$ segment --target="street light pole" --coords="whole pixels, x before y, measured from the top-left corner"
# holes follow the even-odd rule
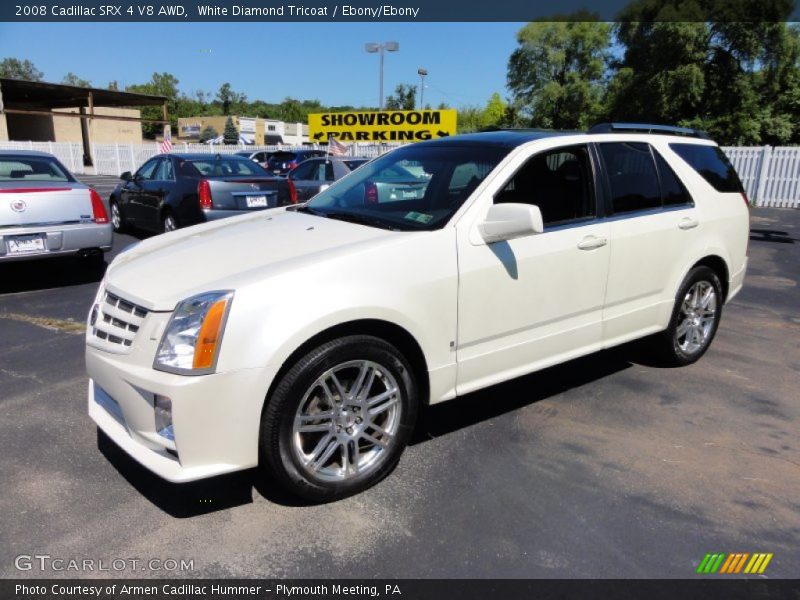
[[[379,62],[379,109],[383,111],[384,105],[384,51],[394,52],[399,50],[399,43],[394,41],[390,41],[382,44],[376,43],[369,43],[365,44],[365,51],[368,53],[379,53],[380,57]]]
[[[384,105],[384,45],[380,45],[380,57],[379,62],[380,66],[379,68],[380,72],[379,77],[379,110],[383,111]]]
[[[419,68],[418,73],[421,79],[420,90],[420,94],[419,109],[424,110],[423,98],[424,96],[424,78],[428,75],[428,71],[423,68]]]

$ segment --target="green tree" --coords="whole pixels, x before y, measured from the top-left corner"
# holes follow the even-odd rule
[[[156,73],[151,76],[151,80],[142,84],[134,84],[126,86],[126,91],[143,94],[163,96],[167,98],[167,102],[172,128],[177,129],[177,119],[178,107],[181,98],[178,88],[179,80],[173,75],[166,72]],[[154,120],[163,119],[162,106],[146,106],[141,109],[142,118]],[[142,123],[143,136],[152,139],[162,132],[162,125],[154,123]]]
[[[90,88],[92,86],[90,81],[82,78],[71,72],[68,72],[66,76],[62,80],[62,84],[80,87]]]
[[[494,92],[488,101],[486,106],[483,110],[481,117],[481,122],[482,128],[496,127],[503,125],[506,117],[507,109],[507,105],[502,99],[499,93]]]
[[[691,0],[681,3],[670,0],[640,0],[628,5],[616,26],[617,38],[625,49],[621,59],[614,64],[615,74],[608,87],[606,114],[609,119],[675,124],[705,129],[719,142],[725,144],[780,144],[800,141],[798,122],[800,103],[800,78],[797,73],[800,50],[797,28],[786,23],[792,13],[794,3],[787,1],[720,3],[715,0]]]
[[[227,115],[231,114],[231,108],[237,108],[246,102],[246,95],[242,93],[238,93],[233,90],[230,83],[227,82],[222,84],[217,93],[216,100],[222,106],[223,114]]]
[[[611,29],[608,24],[599,22],[596,15],[582,11],[565,17],[558,16],[529,23],[517,33],[518,48],[512,53],[508,63],[507,82],[520,118],[529,126],[549,128],[584,128],[591,124],[602,109],[603,80],[609,52]]]
[[[417,86],[408,84],[400,84],[396,86],[394,93],[386,98],[385,107],[389,110],[414,110],[416,101]]]
[[[22,60],[12,57],[8,57],[0,61],[0,77],[22,80],[33,81],[42,81],[43,77],[43,73],[37,69],[30,60]]]
[[[239,132],[234,123],[232,117],[228,117],[225,124],[223,135],[223,142],[226,144],[239,144]]]
[[[219,136],[218,132],[212,125],[207,125],[201,132],[199,136],[199,140],[202,144]],[[237,136],[237,143],[238,141],[238,134]]]
[[[457,133],[468,133],[478,131],[483,128],[484,116],[484,111],[482,108],[475,106],[465,106],[457,110]]]

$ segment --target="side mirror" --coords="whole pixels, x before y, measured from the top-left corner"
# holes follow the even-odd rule
[[[132,173],[129,171],[125,171],[127,172],[123,172],[120,176],[120,179],[127,182],[132,181],[133,179]]]
[[[494,205],[490,208],[484,221],[478,225],[479,232],[486,243],[491,243],[513,239],[544,232],[541,210],[536,206],[527,204],[511,203]]]

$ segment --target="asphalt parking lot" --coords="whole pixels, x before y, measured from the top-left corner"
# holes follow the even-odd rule
[[[50,576],[329,577],[691,578],[706,552],[774,552],[766,577],[800,577],[800,301],[800,211],[756,209],[752,212],[749,273],[742,293],[726,307],[715,343],[700,362],[684,369],[665,369],[648,363],[635,344],[597,354],[461,398],[429,410],[396,471],[377,487],[350,499],[323,506],[298,506],[253,471],[182,486],[171,485],[148,473],[102,437],[86,414],[86,378],[83,361],[82,325],[103,271],[69,260],[0,265],[0,434],[4,454],[0,471],[0,577]],[[20,554],[43,554],[66,559],[193,559],[191,571],[142,570],[114,572],[18,571],[13,563]],[[105,178],[92,178],[105,199],[114,183]],[[116,237],[115,253],[136,239],[125,235]]]

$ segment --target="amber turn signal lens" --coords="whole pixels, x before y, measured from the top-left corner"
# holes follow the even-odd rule
[[[212,367],[215,355],[217,345],[221,331],[222,322],[229,299],[224,298],[214,303],[208,311],[201,327],[194,350],[193,368],[198,369],[206,369]]]

